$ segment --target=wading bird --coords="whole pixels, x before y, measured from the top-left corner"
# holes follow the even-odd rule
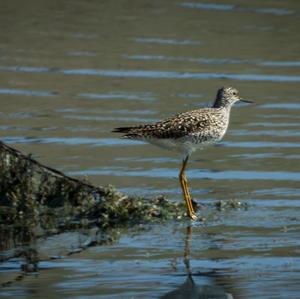
[[[127,127],[117,127],[112,132],[123,133],[122,138],[144,141],[161,147],[178,152],[182,155],[183,160],[179,175],[179,179],[187,209],[187,215],[193,220],[197,219],[192,200],[188,186],[188,182],[185,173],[187,163],[190,156],[196,149],[205,147],[216,143],[222,139],[229,125],[231,107],[238,101],[252,103],[251,101],[247,101],[240,98],[237,89],[230,87],[223,87],[218,90],[216,98],[212,107],[194,110],[178,114],[174,116],[155,123],[143,124]]]

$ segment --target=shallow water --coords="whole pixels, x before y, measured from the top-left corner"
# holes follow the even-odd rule
[[[182,200],[177,177],[181,159],[174,154],[139,142],[122,140],[110,132],[114,127],[158,120],[179,112],[210,105],[218,87],[231,84],[239,89],[242,97],[255,101],[255,105],[238,105],[232,110],[231,123],[227,135],[218,146],[195,153],[192,157],[187,174],[196,201],[208,203],[234,198],[248,203],[249,209],[213,213],[208,209],[201,212],[207,221],[190,225],[189,220],[143,227],[139,230],[122,231],[118,243],[107,246],[96,246],[77,254],[66,256],[66,252],[84,241],[91,232],[78,232],[35,241],[31,246],[36,250],[39,261],[37,270],[8,286],[0,289],[0,296],[7,298],[158,298],[180,287],[185,292],[193,290],[199,297],[213,290],[222,298],[228,293],[235,298],[299,298],[300,214],[299,119],[300,45],[298,39],[300,20],[300,4],[296,1],[219,1],[213,2],[133,1],[25,1],[14,0],[0,6],[0,139],[25,152],[30,153],[41,162],[75,176],[86,176],[97,185],[113,184],[125,192],[149,197],[162,194],[173,200]],[[16,276],[20,271],[23,260],[15,258],[0,265],[1,282]],[[49,260],[50,255],[64,255],[62,259]],[[178,298],[173,294],[168,298]]]

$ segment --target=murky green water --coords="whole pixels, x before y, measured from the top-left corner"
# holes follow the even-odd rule
[[[190,225],[189,221],[180,221],[121,232],[119,242],[108,246],[95,246],[76,254],[66,255],[70,250],[87,241],[96,232],[76,232],[36,240],[31,244],[35,270],[0,289],[2,298],[157,298],[196,298],[228,298],[300,298],[300,292],[300,184],[300,125],[299,120],[300,46],[299,42],[300,8],[298,1],[205,1],[201,2],[167,1],[19,1],[0,3],[0,139],[33,156],[44,163],[75,176],[86,176],[97,185],[113,184],[125,192],[150,196],[162,193],[175,200],[182,200],[177,177],[180,160],[175,154],[141,143],[121,140],[110,132],[113,127],[157,120],[179,112],[209,105],[215,96],[217,88],[226,85],[237,87],[243,97],[257,102],[252,106],[241,106],[233,108],[230,128],[223,142],[218,146],[195,154],[190,161],[188,174],[195,200],[206,202],[235,198],[248,203],[249,208],[211,214],[206,210],[201,211],[207,222]],[[23,258],[13,258],[0,265],[1,283],[16,278],[21,273]],[[13,245],[22,249],[22,241]],[[51,255],[64,258],[50,259]]]

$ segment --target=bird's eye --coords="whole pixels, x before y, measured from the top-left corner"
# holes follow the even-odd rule
[[[233,92],[233,95],[237,95],[237,92]]]

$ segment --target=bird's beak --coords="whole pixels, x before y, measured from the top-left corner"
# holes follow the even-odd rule
[[[253,104],[251,103],[255,103],[253,101],[242,99],[244,98],[239,98],[239,101],[246,103]]]

